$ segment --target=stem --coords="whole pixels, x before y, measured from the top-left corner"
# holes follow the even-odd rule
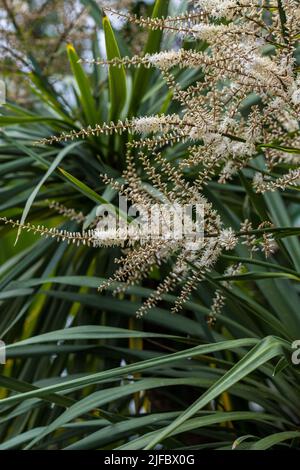
[[[287,19],[285,11],[283,7],[282,0],[278,0],[278,6],[279,14],[281,25],[283,36],[284,41],[287,43],[288,43],[288,32],[286,27]]]
[[[289,234],[286,236],[295,236],[300,235],[300,228],[291,227],[285,228],[287,227],[279,227],[275,228],[267,227],[269,228],[256,229],[249,231],[244,231],[236,232],[235,235],[239,237],[255,235],[262,235],[266,233],[276,234],[277,233],[286,232]],[[219,237],[221,233],[206,233],[205,236],[207,238],[212,238]]]

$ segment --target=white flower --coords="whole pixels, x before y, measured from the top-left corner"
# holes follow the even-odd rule
[[[229,251],[229,250],[233,250],[236,246],[238,242],[238,240],[232,228],[228,228],[230,229],[226,229],[222,230],[219,236],[219,242],[222,248],[224,248]]]
[[[230,149],[233,156],[251,156],[253,152],[253,148],[246,143],[240,142],[232,142],[231,145],[231,149]]]
[[[245,62],[244,65],[245,70],[247,73],[251,73],[261,78],[267,74],[267,77],[269,72],[274,66],[274,65],[269,57],[262,57],[253,52],[249,56],[249,62]]]
[[[192,30],[195,38],[208,41],[209,42],[214,40],[216,33],[221,32],[226,28],[222,24],[221,26],[215,25],[208,25],[204,23],[200,23],[198,24],[193,26]]]
[[[164,51],[156,54],[150,55],[149,54],[148,59],[149,63],[161,68],[168,68],[172,66],[174,66],[180,63],[181,57],[181,51],[172,50],[170,51]]]
[[[300,103],[300,88],[298,89],[296,89],[293,93],[291,97],[292,101],[295,105],[299,105]]]
[[[133,130],[138,133],[142,134],[151,133],[155,133],[161,131],[162,125],[162,119],[157,116],[152,116],[148,117],[141,117],[133,120]]]
[[[213,16],[217,18],[219,18],[223,16],[227,13],[230,8],[236,7],[236,2],[235,2],[231,0],[200,0],[197,2],[197,6],[198,6],[205,11]]]
[[[221,133],[227,132],[229,128],[235,128],[238,124],[238,122],[234,119],[228,116],[225,116],[222,121],[219,127],[220,134]],[[235,84],[231,84],[230,89],[234,90],[236,86]]]
[[[203,136],[203,130],[198,127],[192,127],[189,133],[189,136],[191,140],[200,140]]]
[[[281,97],[277,97],[272,101],[270,102],[269,107],[270,109],[274,110],[282,108],[284,106],[284,102]]]
[[[227,268],[225,272],[225,275],[228,276],[233,276],[237,275],[241,273],[243,269],[243,264],[241,263],[236,264],[238,265],[232,265]]]
[[[204,144],[207,145],[214,143],[220,143],[224,140],[223,136],[217,133],[209,132],[207,132],[203,137]]]
[[[285,119],[282,123],[283,127],[285,128],[287,132],[294,132],[299,130],[299,124],[297,120],[293,118],[286,112],[285,115]]]
[[[257,172],[256,172],[253,179],[253,187],[257,189],[259,189],[264,183],[263,175],[261,173]]]
[[[219,183],[224,184],[227,180],[231,179],[233,175],[237,172],[237,168],[234,163],[234,162],[230,160],[228,161],[227,161],[222,171],[221,172],[219,179]]]

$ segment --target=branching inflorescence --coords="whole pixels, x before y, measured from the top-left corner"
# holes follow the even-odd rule
[[[113,67],[154,67],[160,71],[175,100],[180,104],[180,113],[140,117],[114,123],[103,124],[43,139],[38,145],[54,144],[73,139],[115,133],[129,133],[134,136],[127,145],[127,168],[123,175],[125,183],[121,185],[106,177],[106,182],[136,204],[141,204],[149,210],[159,197],[170,205],[202,204],[205,210],[205,235],[191,251],[188,239],[177,240],[167,239],[151,240],[123,239],[124,256],[119,261],[121,265],[113,277],[101,289],[113,282],[122,282],[124,288],[142,281],[155,266],[172,261],[169,273],[153,295],[147,300],[138,313],[140,317],[180,283],[182,287],[173,310],[179,310],[208,270],[212,269],[223,250],[235,249],[239,239],[231,228],[224,228],[220,217],[211,204],[202,194],[203,187],[214,178],[221,184],[226,183],[258,157],[263,169],[254,177],[253,188],[260,193],[277,189],[283,190],[299,184],[300,133],[299,124],[300,98],[300,76],[295,53],[299,40],[300,6],[297,0],[274,1],[270,2],[247,0],[201,0],[191,2],[193,10],[174,18],[141,18],[107,8],[110,13],[123,17],[140,26],[178,35],[181,40],[194,41],[195,49],[178,48],[150,55],[91,61],[88,62]],[[250,221],[245,221],[241,229],[245,233],[240,239],[253,252],[261,247],[268,257],[277,248],[269,231],[259,240],[252,234]],[[171,145],[179,142],[190,143],[186,156],[171,164],[160,150],[167,144]],[[195,69],[202,72],[199,80],[186,88],[181,88],[176,78],[177,68]],[[120,244],[118,240],[111,239],[110,235],[95,230],[84,235],[86,243],[96,242],[100,245]],[[136,165],[138,161],[157,193],[151,194],[144,185]],[[212,307],[212,318],[219,312],[223,304],[222,294],[218,291]],[[197,176],[192,184],[185,179],[187,169],[197,170]],[[79,235],[65,234],[65,238],[72,241],[81,241]],[[291,166],[288,172],[282,173],[282,163]],[[271,227],[267,221],[261,228]],[[53,236],[61,238],[54,230]],[[278,177],[276,171],[278,166],[280,170]],[[240,270],[238,265],[232,272]]]

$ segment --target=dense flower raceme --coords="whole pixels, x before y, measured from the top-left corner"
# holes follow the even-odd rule
[[[168,17],[163,19],[139,18],[106,8],[112,14],[130,19],[131,23],[153,29],[161,29],[168,33],[177,33],[181,40],[194,41],[195,49],[179,48],[141,57],[91,61],[106,66],[154,67],[160,71],[176,101],[182,106],[179,114],[144,116],[121,122],[103,124],[45,139],[37,144],[51,144],[94,135],[129,132],[140,137],[127,145],[127,162],[123,185],[105,177],[107,183],[134,203],[150,208],[157,200],[159,195],[172,204],[201,203],[205,209],[205,236],[200,240],[197,249],[190,250],[188,240],[149,240],[145,243],[127,240],[120,268],[108,283],[122,282],[123,288],[142,281],[154,266],[169,261],[173,263],[169,274],[140,310],[139,315],[143,314],[179,283],[183,284],[174,311],[181,307],[204,274],[213,267],[223,250],[233,250],[238,242],[238,235],[230,228],[225,228],[218,214],[202,194],[203,187],[214,178],[224,184],[259,156],[260,163],[252,187],[259,193],[281,189],[291,188],[299,183],[300,134],[299,123],[300,99],[300,75],[296,58],[299,36],[300,6],[297,0],[267,3],[250,0],[231,1],[200,0],[192,3],[193,10],[175,18]],[[250,222],[245,221],[239,234],[252,252],[261,247],[267,256],[277,248],[272,236],[272,228],[267,220],[260,228],[263,237],[258,239],[250,233],[253,229]],[[191,143],[186,158],[179,160],[177,167],[165,158],[160,149],[178,142]],[[202,70],[202,78],[183,90],[174,76],[178,67]],[[108,235],[94,228],[82,236],[88,244],[111,245],[115,241]],[[156,193],[151,194],[142,181],[135,162],[136,154]],[[192,184],[185,180],[186,169],[197,169],[197,176]],[[217,312],[222,304],[221,294],[217,292],[212,311]],[[73,240],[81,243],[80,236],[75,234]],[[64,237],[72,242],[72,234],[68,234]],[[286,165],[288,170],[282,173]]]

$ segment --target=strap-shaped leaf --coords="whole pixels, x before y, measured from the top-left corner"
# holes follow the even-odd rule
[[[98,119],[97,111],[95,105],[95,101],[93,97],[91,89],[91,85],[87,76],[82,66],[79,62],[79,57],[76,52],[73,46],[70,43],[67,48],[69,60],[71,65],[72,71],[78,87],[80,94],[80,101],[86,120],[87,124],[94,125],[97,123]]]
[[[271,359],[281,354],[282,350],[283,342],[275,337],[268,337],[257,345],[248,353],[230,370],[185,411],[172,423],[164,429],[146,446],[146,450],[151,449],[161,442],[182,424],[206,406],[210,401],[214,399],[222,393],[226,391],[233,385],[267,362]]]
[[[139,104],[147,89],[153,70],[142,67],[137,69],[134,80],[131,102],[130,109],[131,114],[135,114]],[[151,30],[149,33],[146,45],[144,50],[144,54],[153,54],[159,51],[163,32],[159,29],[155,30]],[[167,16],[169,4],[169,0],[156,0],[153,9],[152,18],[161,18]]]
[[[123,66],[119,67],[109,67],[109,79],[110,101],[111,108],[110,109],[110,119],[115,122],[119,117],[121,113],[126,102],[127,93],[126,76],[125,70]],[[106,48],[108,61],[115,58],[121,58],[119,49],[115,35],[108,17],[105,15],[103,19],[103,26],[105,37]]]

